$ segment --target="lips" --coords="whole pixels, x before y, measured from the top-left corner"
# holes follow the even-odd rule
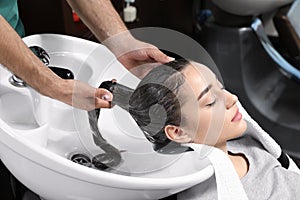
[[[234,116],[231,121],[232,122],[240,121],[242,118],[242,114],[238,111],[240,110],[237,110]]]

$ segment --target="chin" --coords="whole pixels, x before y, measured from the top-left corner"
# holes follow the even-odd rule
[[[243,119],[238,123],[238,127],[237,127],[239,134],[240,132],[239,136],[243,135],[247,128],[247,124],[245,120]]]
[[[243,119],[241,119],[237,124],[236,122],[233,126],[232,125],[228,131],[231,133],[228,135],[229,139],[228,137],[229,141],[231,139],[235,139],[241,137],[245,132],[247,128],[247,124],[245,120]]]

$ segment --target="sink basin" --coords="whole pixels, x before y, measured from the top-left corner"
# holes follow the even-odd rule
[[[288,4],[292,2],[294,0],[262,0],[258,1],[246,0],[241,1],[239,0],[212,0],[214,1],[212,2],[225,11],[226,11],[233,14],[244,16],[256,16],[275,10],[280,7]]]
[[[10,126],[15,127],[13,128],[24,130],[37,128],[38,126],[33,113],[31,97],[28,89],[22,88],[17,88],[11,85],[0,84],[0,118],[4,121]],[[10,73],[4,70],[1,70],[2,76],[4,73],[8,74]],[[7,80],[1,80],[6,82]]]
[[[8,80],[12,74],[0,66],[0,157],[2,161],[15,177],[44,200],[96,200],[103,199],[120,200],[127,200],[159,199],[186,189],[207,179],[213,175],[213,168],[205,158],[199,158],[195,152],[173,155],[165,155],[154,152],[150,144],[136,125],[127,112],[116,106],[113,109],[101,109],[98,125],[103,137],[112,145],[119,150],[123,160],[118,166],[104,170],[100,170],[87,163],[90,158],[103,152],[94,142],[88,120],[87,111],[76,109],[61,102],[41,95],[29,87],[19,88],[11,85]],[[42,34],[29,36],[22,39],[28,46],[36,45],[45,49],[50,56],[50,65],[67,68],[73,72],[76,79],[86,82],[95,87],[99,86],[101,82],[115,78],[121,83],[134,88],[139,80],[126,71],[107,48],[100,44],[78,38],[55,34]],[[80,159],[72,160],[75,155],[81,155]]]

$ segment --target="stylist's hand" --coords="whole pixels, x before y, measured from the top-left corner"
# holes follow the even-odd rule
[[[129,52],[125,52],[124,54],[119,56],[118,59],[129,71],[139,78],[143,78],[150,70],[159,65],[165,63],[166,63],[171,61],[175,59],[169,57],[163,53],[156,47],[150,44],[135,40],[135,44],[137,48]]]
[[[83,82],[75,80],[63,80],[63,82],[59,87],[57,91],[58,91],[55,98],[65,103],[75,107],[78,108],[89,111],[98,108],[109,108],[111,107],[111,103],[113,96],[108,90],[104,89],[94,88],[87,84]]]
[[[174,60],[175,59],[168,56],[162,52],[155,46],[148,43],[143,42],[136,39],[128,32],[124,32],[113,36],[102,42],[102,44],[106,45],[115,55],[120,62],[132,73],[139,78],[143,78],[151,69],[160,64],[166,63]]]
[[[129,70],[130,70],[135,67],[142,65],[146,63],[157,63],[155,62],[162,63],[166,63],[171,61],[174,60],[163,53],[156,47],[150,44],[143,42],[140,41],[133,38],[131,41],[131,46],[127,50],[127,51],[122,52],[121,51],[117,57],[120,62]]]

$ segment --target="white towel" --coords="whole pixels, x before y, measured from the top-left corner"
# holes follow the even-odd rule
[[[243,117],[247,122],[247,131],[244,133],[250,135],[254,138],[255,138],[262,143],[262,144],[276,159],[280,157],[282,151],[280,146],[278,145],[274,139],[270,137],[270,135],[263,130],[258,124],[257,122],[253,120],[243,107],[239,101],[238,103],[239,111],[243,116]]]
[[[244,133],[250,135],[260,141],[267,151],[277,159],[279,158],[282,152],[282,150],[279,144],[266,132],[262,129],[259,125],[246,111],[243,107],[239,101],[238,103],[239,110],[243,117],[247,123],[247,131]],[[299,169],[293,160],[288,156],[289,162],[289,167],[288,169],[295,172],[300,174],[300,170]]]
[[[246,200],[248,199],[240,180],[231,161],[227,155],[221,150],[217,148],[201,144],[189,144],[190,147],[194,149],[194,151],[198,152],[201,157],[206,155],[209,159],[214,168],[214,172],[216,180],[218,200]]]

